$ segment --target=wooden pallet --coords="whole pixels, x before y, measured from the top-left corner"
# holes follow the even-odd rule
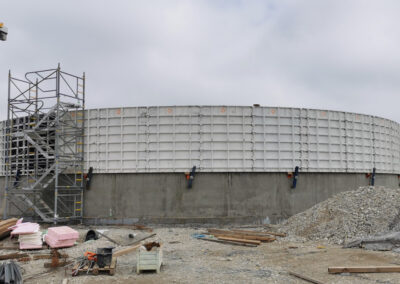
[[[107,273],[110,275],[114,275],[115,273],[116,268],[117,258],[112,258],[112,260],[110,266],[106,266],[102,268],[98,267],[96,263],[92,269],[91,267],[90,271],[88,266],[86,266],[82,268],[79,269],[76,275],[80,275],[78,274],[82,272],[84,273],[88,273],[93,275],[97,275],[100,273]],[[76,264],[72,269],[73,272],[77,270],[79,265],[80,264]]]

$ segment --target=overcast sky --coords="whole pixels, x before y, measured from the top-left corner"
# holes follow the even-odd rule
[[[251,105],[255,103],[267,106],[283,106],[330,109],[373,114],[400,121],[400,1],[368,0],[300,1],[286,0],[272,1],[100,1],[53,1],[26,0],[22,1],[1,1],[0,19],[9,29],[8,41],[0,43],[0,115],[3,119],[6,113],[7,75],[9,68],[16,77],[23,77],[25,72],[56,67],[59,61],[64,71],[79,74],[85,71],[87,78],[87,108],[154,105]]]

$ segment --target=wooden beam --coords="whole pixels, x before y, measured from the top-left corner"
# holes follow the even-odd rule
[[[354,266],[350,267],[329,267],[327,271],[331,274],[342,273],[385,273],[396,272],[400,272],[400,266]]]
[[[202,240],[214,242],[226,244],[242,246],[255,247],[257,247],[257,245],[253,244],[242,243],[240,242],[228,241],[216,239],[208,238],[200,238],[200,237],[196,239]]]
[[[131,246],[129,247],[118,251],[112,254],[114,255],[111,256],[115,257],[118,257],[129,253],[134,251],[141,246],[141,244],[137,244],[133,246]]]
[[[289,271],[288,273],[291,275],[303,280],[304,280],[311,283],[318,284],[323,284],[323,282],[313,279],[307,276],[301,275],[301,274]]]
[[[138,240],[131,244],[131,246],[113,253],[113,257],[119,257],[119,256],[127,254],[134,251],[141,246],[140,242],[151,237],[152,237],[156,235],[155,233],[148,235]]]
[[[272,237],[256,236],[237,234],[231,233],[233,234],[222,234],[214,233],[213,235],[216,237],[230,237],[243,239],[252,240],[256,240],[264,242],[271,242],[276,240],[276,238]]]
[[[13,254],[0,255],[0,260],[16,259],[24,257],[28,257],[29,255],[25,253],[11,253]]]
[[[287,235],[284,233],[273,232],[265,231],[259,231],[243,230],[239,230],[235,229],[231,231],[244,234],[257,235],[270,235],[282,237],[284,237]]]
[[[260,245],[261,243],[261,241],[253,240],[249,240],[237,238],[227,237],[221,237],[223,236],[217,238],[221,240],[232,241],[244,243],[248,243],[251,244]]]
[[[236,238],[253,240],[257,240],[265,242],[271,242],[276,240],[276,238],[269,235],[255,235],[237,232],[226,230],[212,229],[208,229],[208,232],[213,235],[217,237],[220,236],[224,236]]]

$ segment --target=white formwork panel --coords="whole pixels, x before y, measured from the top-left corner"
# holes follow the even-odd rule
[[[0,163],[0,176],[5,176],[6,172],[5,171],[5,162],[4,158],[5,144],[5,132],[4,134],[5,128],[5,121],[1,121],[3,122],[0,122],[0,158],[1,156]]]
[[[277,171],[277,169],[285,171],[291,171],[295,165],[299,165],[300,161],[300,143],[299,109],[264,107],[257,107],[253,109],[254,133],[254,141],[255,171]]]
[[[400,125],[392,121],[390,121],[391,129],[391,153],[393,164],[393,172],[400,172]]]
[[[381,172],[392,172],[393,170],[392,150],[391,133],[390,121],[381,118],[375,117],[374,120],[374,133],[375,155],[375,167]]]
[[[93,166],[96,172],[182,172],[190,170],[193,165],[205,172],[243,171],[270,172],[279,172],[291,171],[298,165],[303,172],[369,172],[375,167],[378,172],[398,173],[400,169],[400,127],[398,123],[388,120],[371,116],[344,112],[306,109],[269,107],[201,106],[174,106],[170,107],[145,107],[98,109],[88,110],[86,116],[85,143],[86,167]]]
[[[200,130],[200,169],[207,171],[253,171],[253,154],[252,107],[237,107],[215,106],[209,107],[201,107]]]
[[[345,139],[345,133],[343,130],[344,115],[340,112],[336,112],[320,110],[304,110],[302,116],[302,130],[303,137],[302,141],[304,150],[302,163],[308,166],[308,171],[346,171]]]

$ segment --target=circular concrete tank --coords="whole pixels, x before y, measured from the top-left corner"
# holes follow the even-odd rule
[[[336,193],[371,184],[373,168],[375,168],[375,184],[398,188],[400,165],[400,126],[397,122],[374,116],[346,112],[297,108],[233,106],[165,106],[159,107],[135,107],[91,109],[85,111],[85,168],[93,167],[94,173],[90,188],[85,191],[84,214],[87,223],[110,223],[159,222],[166,223],[223,222],[276,222],[306,209]],[[189,172],[196,165],[192,188],[188,189],[188,181],[185,172]],[[299,166],[297,186],[293,188],[293,170]]]

